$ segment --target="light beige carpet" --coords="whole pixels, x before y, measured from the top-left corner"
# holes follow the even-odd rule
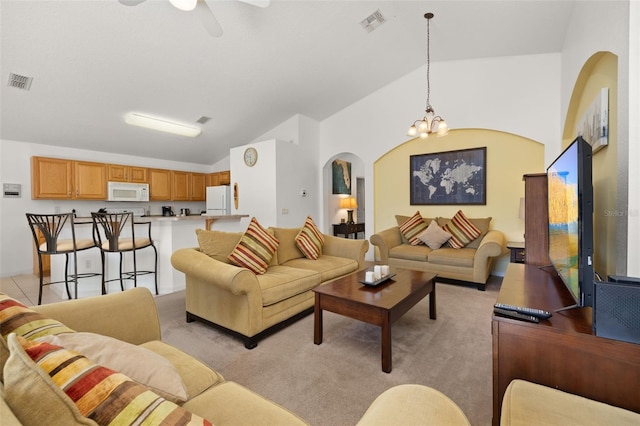
[[[324,312],[324,342],[320,345],[313,344],[313,315],[308,316],[259,342],[255,349],[247,351],[241,341],[199,322],[185,323],[184,292],[157,297],[164,340],[195,356],[221,373],[228,380],[235,381],[296,413],[315,426],[330,425],[354,425],[372,401],[385,390],[397,384],[414,383],[428,385],[446,394],[460,406],[473,425],[490,425],[492,415],[492,369],[491,314],[502,279],[492,276],[485,292],[478,291],[475,286],[437,283],[437,320],[428,319],[428,298],[423,300],[392,326],[393,370],[388,374],[381,371],[380,328],[328,312]]]

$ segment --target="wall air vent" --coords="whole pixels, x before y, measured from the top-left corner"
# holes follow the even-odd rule
[[[377,28],[385,22],[386,22],[386,18],[383,16],[382,12],[378,9],[373,13],[369,16],[360,22],[361,26],[368,32],[371,32]]]
[[[204,124],[210,120],[211,120],[211,117],[203,116],[196,120],[196,123],[203,124]]]
[[[33,78],[13,73],[10,73],[9,76],[8,86],[18,88],[18,89],[29,90],[32,82]]]

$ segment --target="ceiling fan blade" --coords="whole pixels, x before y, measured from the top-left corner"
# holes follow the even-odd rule
[[[146,0],[119,0],[120,3],[127,6],[135,6],[141,3]]]
[[[239,0],[239,1],[255,6],[263,8],[264,8],[270,5],[270,0]]]
[[[204,0],[198,0],[196,5],[195,11],[199,16],[203,26],[209,34],[213,37],[221,37],[223,33],[223,29],[222,28],[216,19],[212,11],[209,7]]]

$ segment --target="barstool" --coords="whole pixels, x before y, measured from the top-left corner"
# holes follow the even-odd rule
[[[121,289],[124,290],[124,284],[123,280],[134,280],[134,287],[137,287],[137,276],[149,274],[154,274],[156,296],[158,293],[157,270],[157,263],[158,259],[157,250],[153,242],[151,235],[151,222],[135,222],[131,212],[121,213],[112,213],[92,212],[93,223],[94,227],[94,241],[101,251],[103,282],[103,288],[106,288],[106,283],[112,281],[119,280],[121,285]],[[137,269],[136,251],[148,247],[152,247],[155,255],[154,267],[153,271]],[[105,253],[119,253],[120,257],[119,266],[119,278],[108,280],[105,279]],[[127,252],[132,252],[133,256],[133,271],[123,271],[123,255]],[[146,227],[147,229],[145,237],[136,237],[135,230],[136,227]],[[125,229],[129,229],[131,237],[122,237],[122,234]]]
[[[26,213],[27,218],[34,240],[38,257],[39,269],[39,281],[40,283],[38,301],[39,306],[42,302],[43,287],[46,285],[56,284],[64,282],[68,298],[72,299],[69,287],[69,280],[74,282],[75,297],[77,300],[78,292],[78,279],[91,277],[101,275],[98,273],[84,273],[78,274],[77,252],[93,248],[96,246],[93,239],[76,239],[74,217],[74,213],[54,214],[38,214]],[[44,275],[42,257],[44,255],[55,255],[58,254],[65,254],[65,277],[64,281],[59,281],[44,283],[43,276]],[[62,230],[68,222],[71,230],[71,239],[59,239]],[[74,274],[69,275],[69,256],[73,255]],[[40,244],[39,232],[45,241]],[[102,287],[102,294],[105,294],[104,281]]]

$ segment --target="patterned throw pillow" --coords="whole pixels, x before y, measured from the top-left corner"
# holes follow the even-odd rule
[[[481,231],[467,218],[460,209],[454,216],[448,224],[444,225],[443,229],[452,235],[448,242],[451,247],[457,249],[463,248],[481,235]]]
[[[324,243],[325,239],[323,235],[317,227],[310,216],[308,216],[301,230],[295,238],[296,245],[304,254],[308,259],[317,260],[322,251],[322,247]]]
[[[256,274],[264,274],[268,268],[269,262],[273,256],[280,242],[260,225],[257,220],[253,217],[247,229],[234,249],[229,256],[229,260],[235,265],[246,268]]]
[[[416,212],[416,213],[401,225],[399,227],[401,233],[407,240],[411,245],[418,245],[425,244],[418,237],[428,226],[424,221],[419,211]]]
[[[94,421],[100,425],[117,424],[160,424],[183,425],[213,425],[209,422],[164,399],[145,387],[133,381],[123,374],[93,363],[81,354],[44,342],[31,342],[12,334],[9,338],[12,359],[8,362],[9,368],[18,367],[30,383],[24,383],[31,389],[56,387],[64,393],[53,392],[59,398],[46,403],[68,406],[68,410]],[[27,420],[36,421],[32,416],[40,415],[36,409],[26,413],[19,407],[17,414],[21,421],[27,415]],[[11,404],[16,403],[15,395],[7,395]],[[43,369],[46,374],[33,374],[35,369]],[[27,362],[25,353],[35,364]],[[23,387],[12,382],[12,386]],[[34,401],[30,401],[29,405],[33,407]],[[9,394],[15,391],[7,389]]]
[[[439,248],[453,236],[451,234],[445,231],[437,224],[433,219],[427,229],[417,236],[417,237],[433,250],[435,250]]]
[[[0,335],[3,337],[0,340],[0,380],[2,380],[4,363],[8,356],[8,348],[6,342],[7,336],[11,333],[15,333],[30,340],[49,335],[54,335],[62,333],[69,333],[74,331],[63,324],[55,320],[47,318],[43,315],[33,310],[16,300],[5,294],[0,293]]]

